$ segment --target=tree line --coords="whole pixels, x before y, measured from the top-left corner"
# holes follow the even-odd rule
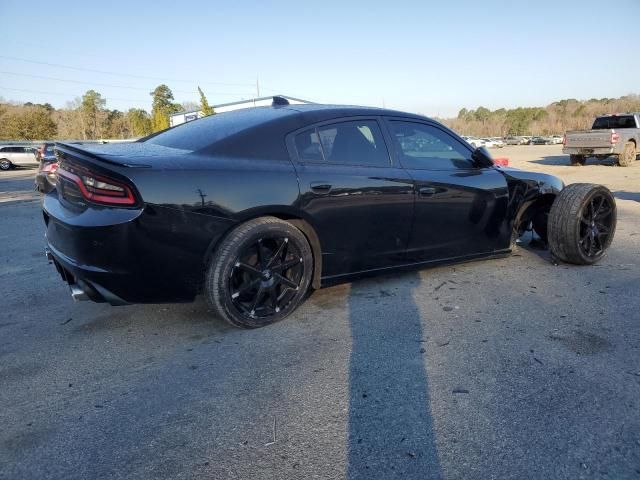
[[[198,109],[206,115],[215,114],[214,109],[210,106],[202,89],[198,87],[200,103],[176,103],[171,89],[163,84],[156,87],[150,94],[152,98],[151,112],[138,108],[132,108],[125,112],[106,108],[106,99],[97,91],[89,90],[81,97],[67,103],[64,108],[56,109],[48,103],[36,104],[29,102],[21,104],[0,101],[0,140],[23,140],[74,139],[81,140],[138,138],[168,128],[170,115],[180,111]],[[461,109],[456,118],[440,120],[458,133],[477,136],[536,135],[562,134],[568,130],[589,128],[595,116],[608,113],[640,111],[640,95],[628,95],[618,98],[594,98],[583,101],[572,99],[561,100],[544,107],[520,107],[512,109],[501,108],[493,111],[481,106],[475,109]]]
[[[163,84],[156,87],[150,94],[152,98],[151,113],[141,108],[132,108],[125,112],[106,108],[106,97],[94,90],[89,90],[82,96],[66,104],[64,108],[56,109],[50,103],[38,104],[27,102],[22,104],[0,101],[0,140],[43,140],[64,139],[85,140],[108,139],[125,139],[142,137],[168,128],[170,115],[185,110],[199,109],[206,115],[215,114],[214,108],[210,106],[202,89],[198,87],[200,98],[200,104],[189,102],[181,104],[175,102],[171,89]]]
[[[454,130],[462,134],[484,137],[514,135],[544,135],[563,134],[569,130],[587,129],[591,127],[594,117],[605,114],[623,112],[640,112],[640,95],[628,95],[618,98],[594,98],[583,101],[575,99],[566,99],[555,102],[545,107],[532,107],[508,109],[502,108],[492,111],[482,106],[469,110],[465,108],[461,109],[456,118],[440,120]]]

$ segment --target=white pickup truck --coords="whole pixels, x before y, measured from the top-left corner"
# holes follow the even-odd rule
[[[587,157],[594,157],[600,160],[610,156],[616,156],[620,166],[629,166],[636,160],[636,156],[640,150],[640,113],[624,113],[599,116],[595,120],[591,130],[570,131],[565,134],[563,144],[563,153],[570,155],[570,165],[585,165]]]

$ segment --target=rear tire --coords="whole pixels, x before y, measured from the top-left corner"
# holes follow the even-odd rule
[[[0,170],[6,171],[11,169],[12,165],[12,164],[9,160],[5,159],[0,159]]]
[[[636,159],[636,145],[630,141],[625,143],[623,151],[618,157],[618,164],[623,167],[627,167],[632,165],[632,164]]]
[[[557,196],[551,208],[548,223],[548,240],[551,253],[557,258],[565,262],[581,265],[594,264],[604,256],[606,250],[610,245],[615,232],[617,217],[615,199],[607,188],[601,185],[576,183],[565,187]]]
[[[570,155],[570,164],[573,166],[584,166],[586,163],[586,157],[583,155]]]
[[[313,254],[308,242],[302,232],[289,223],[274,217],[261,217],[247,222],[235,228],[219,245],[209,264],[205,286],[208,303],[216,314],[232,325],[241,328],[256,328],[268,325],[283,319],[295,310],[302,302],[311,282],[313,271]]]

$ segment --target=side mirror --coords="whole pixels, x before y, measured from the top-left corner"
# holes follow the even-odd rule
[[[492,157],[488,150],[484,147],[478,147],[473,151],[472,155],[472,159],[477,166],[481,168],[485,168],[493,166],[494,162]]]

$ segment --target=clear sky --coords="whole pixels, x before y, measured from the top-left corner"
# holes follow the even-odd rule
[[[640,0],[515,1],[332,1],[136,1],[54,1],[0,0],[0,96],[6,100],[48,102],[58,107],[92,87],[104,95],[108,108],[150,107],[150,91],[160,83],[167,83],[178,101],[198,101],[196,86],[200,84],[212,105],[255,96],[258,77],[262,96],[280,93],[322,103],[343,103],[389,107],[436,116],[454,116],[460,108],[539,106],[564,98],[613,97],[640,92]]]

